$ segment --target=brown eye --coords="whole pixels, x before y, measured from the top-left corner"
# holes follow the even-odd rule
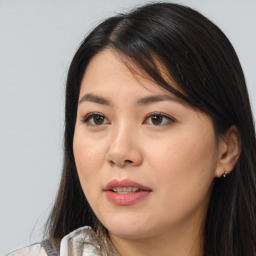
[[[160,113],[151,113],[153,114],[149,114],[145,120],[144,123],[149,124],[155,126],[161,126],[170,124],[174,122],[174,119],[167,115]]]
[[[104,117],[100,115],[95,115],[94,114],[93,119],[94,124],[98,125],[102,125],[104,122]]]
[[[99,126],[107,124],[109,124],[109,122],[107,118],[103,115],[101,114],[94,113],[87,115],[82,121],[82,122],[87,124],[88,125],[95,126]]]
[[[150,117],[151,119],[152,124],[157,125],[161,124],[163,119],[163,117],[159,115],[153,115]]]

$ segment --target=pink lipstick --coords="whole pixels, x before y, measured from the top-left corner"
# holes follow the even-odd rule
[[[153,190],[136,182],[127,179],[123,180],[120,181],[115,179],[108,183],[104,190],[106,194],[107,199],[111,202],[118,205],[122,206],[126,206],[134,204],[148,196],[152,191]]]

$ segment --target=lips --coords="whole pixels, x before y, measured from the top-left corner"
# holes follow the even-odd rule
[[[117,204],[115,205],[125,206],[134,204],[148,196],[152,191],[152,189],[133,181],[127,179],[123,180],[120,181],[115,179],[108,183],[104,190],[106,194],[107,199],[112,203]]]

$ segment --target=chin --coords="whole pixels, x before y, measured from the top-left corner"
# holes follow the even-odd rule
[[[112,229],[108,229],[109,233],[117,237],[127,239],[140,239],[145,238],[150,236],[147,231],[143,230],[138,231],[138,230],[134,228],[114,229],[110,228]]]
[[[149,236],[153,233],[152,231],[153,227],[150,228],[149,225],[150,222],[145,222],[141,220],[134,220],[136,219],[131,220],[123,218],[122,217],[120,221],[116,219],[109,222],[105,225],[104,223],[104,225],[108,231],[114,235],[122,238],[131,239],[135,239],[144,238]]]

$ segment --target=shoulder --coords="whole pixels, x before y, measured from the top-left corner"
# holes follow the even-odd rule
[[[40,243],[37,243],[26,247],[12,252],[6,255],[7,256],[47,256],[47,255],[44,249],[41,245]]]

